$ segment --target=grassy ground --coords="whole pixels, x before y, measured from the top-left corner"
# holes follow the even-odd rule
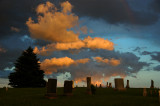
[[[142,94],[143,89],[137,89],[133,88],[131,89],[127,89],[127,90],[122,92],[118,91],[114,91],[114,89],[101,88],[97,88],[96,91],[96,95],[87,95],[86,92],[86,88],[74,88],[73,92],[73,96],[67,97],[68,96],[63,96],[63,88],[58,88],[57,91],[58,96],[56,99],[50,100],[45,98],[44,95],[46,93],[46,89],[44,88],[9,88],[8,92],[4,91],[6,90],[2,88],[0,90],[0,106],[45,106],[160,106],[160,104],[158,101],[158,97],[156,96],[151,96],[143,97]]]

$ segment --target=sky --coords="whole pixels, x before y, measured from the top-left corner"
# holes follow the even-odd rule
[[[41,66],[45,73],[45,79],[52,78],[58,79],[58,86],[63,86],[64,80],[75,80],[75,85],[82,86],[86,86],[86,77],[92,77],[92,84],[101,84],[104,88],[107,82],[111,82],[114,87],[114,78],[124,78],[124,83],[126,86],[126,81],[130,79],[130,87],[137,88],[150,87],[151,80],[154,80],[155,87],[160,87],[160,33],[160,0],[13,0],[1,0],[0,3],[0,73],[0,87],[8,86],[8,75],[14,71],[14,64],[17,58],[21,55],[22,51],[26,49],[30,46],[32,47],[40,60]]]

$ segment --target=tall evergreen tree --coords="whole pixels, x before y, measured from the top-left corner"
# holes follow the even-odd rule
[[[13,87],[44,87],[46,85],[46,81],[42,78],[44,78],[44,71],[42,70],[40,70],[40,63],[38,62],[39,60],[31,47],[30,46],[27,50],[23,51],[21,56],[16,60],[15,67],[15,72],[11,73],[8,78],[9,78],[9,83],[10,81],[9,85],[11,85]]]

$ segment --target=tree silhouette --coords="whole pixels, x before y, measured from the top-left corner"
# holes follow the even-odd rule
[[[11,85],[13,87],[21,87],[19,88],[26,87],[44,87],[46,85],[46,81],[43,79],[44,75],[44,71],[42,70],[40,70],[40,63],[38,62],[39,60],[31,47],[30,46],[27,50],[23,51],[21,56],[16,60],[15,67],[15,72],[11,73],[8,78],[9,78],[9,83],[10,81],[9,85]]]

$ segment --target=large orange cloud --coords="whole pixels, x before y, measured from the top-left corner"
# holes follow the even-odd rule
[[[61,4],[61,8],[59,11],[55,6],[55,5],[49,2],[46,2],[46,4],[41,4],[37,7],[36,11],[38,15],[38,20],[37,24],[33,19],[32,21],[31,16],[26,23],[29,29],[30,33],[33,38],[51,41],[53,43],[46,46],[47,47],[42,47],[40,50],[36,47],[34,51],[36,53],[41,54],[45,54],[52,51],[59,50],[82,49],[81,48],[100,49],[113,50],[114,48],[114,43],[106,39],[97,37],[93,38],[92,38],[89,36],[85,38],[84,39],[84,40],[79,39],[79,33],[80,31],[84,33],[85,34],[87,34],[88,30],[89,29],[85,26],[79,27],[79,18],[73,13],[72,12],[72,8],[73,6],[67,1],[62,3]]]
[[[79,19],[72,11],[73,6],[67,1],[62,3],[61,4],[61,9],[57,9],[54,4],[50,3],[51,2],[46,2],[46,4],[41,4],[37,7],[36,11],[38,16],[38,21],[37,23],[33,21],[30,17],[26,23],[29,29],[31,36],[31,37],[44,40],[51,41],[51,44],[46,45],[41,48],[35,47],[33,52],[42,55],[46,55],[51,53],[55,51],[68,50],[79,50],[83,48],[96,49],[101,49],[110,50],[110,51],[114,49],[114,43],[110,41],[107,39],[97,37],[93,38],[89,36],[83,39],[83,40],[79,38],[79,35],[81,31],[83,34],[87,34],[89,32],[87,27],[85,26],[79,27]],[[61,70],[67,69],[71,71],[72,71],[71,68],[75,67],[79,67],[73,71],[75,72],[71,73],[73,78],[74,75],[74,80],[78,82],[80,82],[86,80],[86,76],[91,76],[95,80],[91,80],[95,83],[94,84],[98,83],[98,84],[102,83],[102,79],[102,74],[106,73],[106,70],[104,68],[103,72],[95,71],[100,69],[92,69],[92,67],[94,67],[91,62],[95,63],[94,61],[90,61],[90,59],[88,58],[74,60],[68,57],[63,57],[59,58],[55,58],[47,59],[41,62],[41,69],[43,69],[44,70],[46,74],[53,74],[51,73],[56,72],[60,69]],[[112,59],[114,58],[108,59],[104,59],[101,57],[95,57],[96,62],[104,63],[109,65],[116,66],[120,64],[120,60]],[[83,66],[87,66],[89,64],[84,64],[89,62],[91,69],[83,69]],[[111,74],[106,74],[109,75],[104,78],[103,79],[108,80],[109,76],[111,76]],[[89,33],[93,33],[92,29]]]
[[[96,49],[100,49],[113,50],[114,48],[114,43],[106,39],[106,41],[104,38],[100,38],[98,37],[92,38],[90,36],[86,37],[83,41],[85,42],[86,46],[86,48]]]
[[[35,38],[49,41],[56,42],[71,42],[79,40],[78,35],[78,34],[71,30],[70,29],[75,27],[79,25],[78,24],[79,17],[72,13],[71,14],[72,6],[68,1],[61,3],[61,11],[57,11],[57,8],[54,6],[55,5],[49,2],[46,2],[46,4],[41,4],[37,7],[36,11],[38,15],[38,21],[37,23],[33,21],[31,17],[30,17],[26,23],[28,27],[32,37]]]
[[[74,60],[68,57],[64,57],[60,58],[56,58],[46,59],[45,60],[41,62],[41,69],[44,70],[46,74],[52,74],[52,72],[57,72],[57,69],[59,69],[70,66],[71,65],[76,65],[82,63],[80,64],[84,64],[88,62],[89,62],[90,59],[86,58],[77,60]]]
[[[83,48],[98,49],[113,50],[114,48],[114,43],[106,39],[102,38],[97,38],[99,37],[92,38],[88,36],[89,37],[87,37],[83,40],[79,40],[75,42],[61,43],[54,43],[50,44],[45,47],[45,46],[40,49],[39,50],[36,46],[34,49],[34,52],[38,54],[42,55],[55,51],[60,50],[64,50],[79,49]]]

